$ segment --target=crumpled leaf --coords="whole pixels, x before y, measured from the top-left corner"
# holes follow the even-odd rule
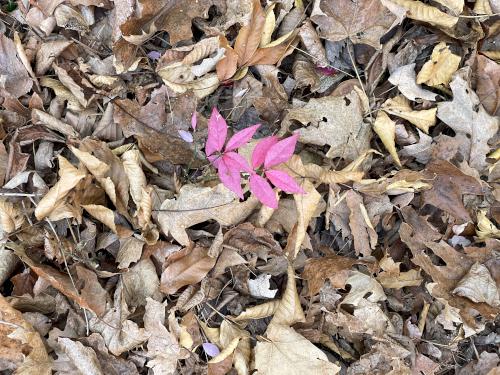
[[[416,82],[418,84],[425,84],[429,86],[447,85],[451,81],[452,75],[458,68],[462,57],[452,54],[445,42],[441,42],[434,47],[430,60],[425,63],[418,74]]]
[[[417,80],[415,70],[415,62],[407,65],[401,66],[392,72],[389,78],[389,82],[397,86],[400,92],[408,99],[414,101],[418,98],[431,101],[435,101],[437,94],[423,88],[417,84]]]
[[[372,277],[358,271],[350,271],[350,275],[345,284],[351,285],[351,289],[341,302],[341,304],[349,304],[357,307],[367,294],[371,294],[366,299],[371,302],[376,302],[387,299],[382,287],[375,278]]]
[[[350,211],[349,220],[349,224],[354,240],[354,248],[357,254],[363,254],[363,256],[369,256],[377,244],[378,236],[368,216],[368,214],[364,205],[362,196],[350,189],[346,194],[346,199],[347,205]]]
[[[404,119],[413,124],[426,133],[428,133],[430,127],[436,125],[437,120],[436,118],[437,108],[415,111],[417,110],[412,110],[408,100],[402,96],[398,96],[387,100],[383,105],[382,109],[390,114]]]
[[[462,194],[470,194],[481,195],[483,194],[481,185],[479,181],[473,177],[469,176],[465,174],[449,162],[442,160],[432,161],[427,165],[426,171],[429,175],[429,178],[433,179],[432,184],[432,189],[424,191],[422,197],[425,202],[441,209],[449,213],[459,219],[465,221],[472,221],[471,216],[464,206],[462,198]]]
[[[319,26],[320,32],[320,36],[332,41],[339,41],[347,38],[351,39],[353,43],[360,43],[367,44],[375,48],[381,48],[380,39],[391,27],[395,25],[395,16],[378,0],[365,0],[356,2],[352,2],[348,0],[342,0],[334,3],[330,1],[322,0],[316,0],[311,15],[311,20]]]
[[[26,375],[31,374],[48,375],[52,374],[52,361],[47,352],[41,337],[31,324],[26,321],[18,310],[14,309],[4,297],[0,294],[0,309],[2,312],[2,320],[3,324],[0,325],[0,339],[2,343],[2,348],[0,355],[2,366],[5,370],[15,370],[14,374],[19,374]]]
[[[484,240],[488,238],[500,238],[500,230],[487,218],[485,210],[479,210],[477,214],[477,228],[476,233],[479,239]]]
[[[379,262],[379,266],[384,270],[378,274],[376,278],[381,285],[386,288],[392,288],[399,289],[403,287],[410,286],[417,286],[421,284],[423,280],[418,270],[412,269],[408,271],[402,272],[400,270],[400,266],[401,262],[395,262],[390,256],[386,254]]]
[[[145,175],[142,169],[142,165],[140,159],[140,152],[137,150],[128,150],[122,154],[123,168],[124,168],[130,183],[130,194],[133,200],[139,208],[142,200],[143,190],[146,186],[147,183]]]
[[[123,238],[129,237],[132,233],[130,229],[115,223],[115,213],[110,209],[104,206],[100,205],[82,205],[82,209],[83,208],[93,217],[101,222],[109,228],[120,237]]]
[[[477,59],[477,67],[476,71],[477,77],[477,84],[476,91],[481,103],[490,115],[500,116],[500,65],[484,56],[478,54]]]
[[[15,44],[12,40],[2,33],[0,36],[0,94],[3,96],[11,96],[17,98],[25,94],[31,90],[33,83],[25,67],[18,57]]]
[[[84,346],[83,344],[77,341],[74,341],[68,338],[60,337],[58,339],[58,343],[62,348],[64,352],[69,358],[71,362],[81,373],[85,373],[95,375],[99,375],[103,374],[101,367],[95,352],[92,348]]]
[[[373,129],[377,134],[397,165],[401,167],[401,163],[399,159],[395,145],[395,131],[396,125],[394,121],[392,121],[386,113],[381,110],[377,115],[377,117],[373,125]]]
[[[120,269],[127,268],[129,267],[131,263],[136,262],[140,259],[143,249],[145,242],[133,237],[127,237],[129,238],[120,239],[120,247],[118,252],[116,256],[116,262],[120,263],[116,266]]]
[[[62,201],[69,193],[87,174],[83,171],[76,168],[72,165],[63,157],[59,155],[58,157],[59,165],[59,172],[60,179],[47,193],[38,204],[35,210],[35,215],[39,221],[41,220],[49,215],[56,206],[57,203]]]
[[[134,308],[145,305],[148,298],[152,298],[157,300],[161,300],[160,285],[160,281],[156,272],[155,266],[151,259],[142,259],[135,265],[128,270],[128,272],[124,273],[121,280],[123,287],[123,295],[124,301],[129,307]]]
[[[458,17],[448,15],[434,7],[423,3],[419,1],[409,0],[385,0],[396,4],[406,10],[405,14],[408,18],[428,23],[431,25],[445,28],[445,29],[454,27],[457,23],[459,19]]]
[[[180,190],[178,199],[167,199],[161,205],[157,220],[162,230],[166,234],[171,234],[174,239],[182,245],[187,246],[190,242],[189,238],[186,232],[186,228],[203,222],[211,219],[218,221],[222,226],[234,225],[240,222],[249,215],[254,208],[258,206],[258,200],[252,197],[241,203],[236,200],[233,193],[221,184],[213,188],[199,187],[192,185],[184,185]]]
[[[329,375],[336,374],[340,371],[340,367],[330,362],[325,354],[308,340],[298,333],[292,328],[282,325],[276,324],[271,324],[266,332],[266,336],[269,341],[258,341],[255,350],[255,363],[254,367],[258,374],[266,374],[270,375],[279,372],[290,374],[302,374],[309,373]]]
[[[484,302],[494,307],[500,307],[499,292],[497,286],[490,273],[487,267],[482,264],[475,262],[467,273],[458,283],[452,293],[459,296],[468,298],[474,302],[479,303]]]
[[[167,266],[167,267],[163,272],[161,278],[161,291],[167,294],[173,294],[183,286],[196,284],[203,279],[206,275],[215,265],[216,259],[208,256],[208,249],[201,247],[195,247],[189,254]]]
[[[310,295],[316,295],[320,290],[327,278],[333,287],[343,289],[345,286],[350,273],[350,270],[354,265],[359,264],[365,265],[369,268],[373,266],[373,263],[366,260],[350,258],[337,255],[331,255],[327,257],[308,259],[301,277],[308,281],[308,289]]]
[[[497,133],[499,126],[499,122],[498,118],[490,116],[480,104],[479,98],[470,88],[466,81],[461,76],[457,75],[450,84],[453,94],[453,101],[443,102],[438,104],[437,116],[445,123],[454,130],[457,135],[464,135],[468,137],[470,142],[466,146],[465,155],[469,155],[468,160],[470,166],[482,171],[488,166],[485,159],[490,150],[488,143],[489,139]]]
[[[303,143],[316,145],[320,146],[327,145],[331,146],[326,156],[330,158],[341,157],[349,161],[353,160],[365,151],[369,149],[369,143],[371,135],[371,130],[369,126],[363,122],[363,108],[362,99],[356,91],[352,91],[344,97],[338,97],[328,96],[316,99],[311,99],[304,107],[292,108],[288,113],[283,122],[282,126],[286,127],[293,120],[298,120],[301,124],[309,126],[304,127],[299,130],[300,136],[299,141]]]
[[[277,292],[277,289],[271,290],[270,287],[270,281],[271,275],[267,274],[261,274],[255,279],[248,279],[248,288],[250,293],[253,297],[260,298],[274,298]]]

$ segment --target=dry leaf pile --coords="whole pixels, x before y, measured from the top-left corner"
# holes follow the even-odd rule
[[[8,374],[213,374],[425,374],[499,374],[500,250],[500,50],[500,4],[495,0],[424,0],[195,0],[57,0],[35,1],[2,1],[0,12],[0,362],[0,372]],[[244,199],[239,199],[222,184],[204,152],[209,115],[216,106],[229,125],[229,136],[252,125],[261,124],[255,138],[237,152],[248,161],[259,137],[296,135],[298,142],[293,157],[275,167],[293,177],[306,194],[288,194],[276,188],[277,210],[262,205],[247,187],[248,174],[243,173]]]

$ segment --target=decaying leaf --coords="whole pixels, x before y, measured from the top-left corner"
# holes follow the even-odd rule
[[[373,125],[373,129],[377,134],[382,141],[385,147],[392,157],[397,165],[401,167],[401,163],[399,159],[395,145],[395,132],[396,124],[389,117],[384,111],[379,112],[375,121]]]
[[[436,100],[437,94],[423,88],[417,84],[417,79],[415,71],[415,63],[402,66],[391,73],[389,80],[392,84],[397,86],[399,90],[407,99],[411,100],[415,100],[418,98],[432,101]]]
[[[419,84],[425,84],[429,86],[447,85],[451,81],[452,75],[458,68],[461,60],[461,57],[452,53],[446,43],[442,42],[434,47],[430,60],[425,63],[419,73],[418,72],[416,83]]]
[[[386,288],[392,288],[399,289],[403,287],[410,286],[417,286],[421,284],[423,280],[418,270],[413,269],[408,271],[402,272],[400,270],[400,262],[394,262],[394,260],[386,254],[379,263],[379,264],[383,271],[378,274],[376,278],[379,283]]]
[[[451,28],[457,24],[459,18],[455,16],[451,16],[439,10],[435,7],[425,4],[419,1],[411,0],[388,0],[388,2],[391,2],[403,8],[406,12],[406,17],[416,20],[428,23],[431,25],[438,26],[445,28]]]
[[[346,193],[346,199],[347,205],[350,211],[349,220],[349,225],[354,238],[354,247],[357,254],[363,254],[363,256],[367,256],[371,255],[371,251],[374,249],[377,242],[378,236],[369,218],[361,196],[352,190],[351,190]]]
[[[413,124],[426,133],[428,133],[430,127],[436,125],[437,120],[436,118],[437,108],[417,111],[412,109],[408,100],[402,96],[397,96],[386,101],[383,105],[382,109],[390,114],[404,119]]]

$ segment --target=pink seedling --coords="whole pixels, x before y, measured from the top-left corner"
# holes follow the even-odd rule
[[[246,160],[240,155],[235,150],[244,145],[249,141],[261,124],[251,126],[236,133],[229,139],[224,147],[228,130],[226,122],[215,107],[214,107],[208,123],[208,136],[205,148],[206,155],[211,163],[217,168],[219,177],[221,181],[226,187],[232,191],[241,199],[243,199],[243,192],[241,186],[241,181],[240,172],[243,171],[250,173],[251,169]]]

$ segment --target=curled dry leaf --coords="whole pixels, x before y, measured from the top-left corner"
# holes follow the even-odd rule
[[[2,323],[0,326],[0,339],[2,343],[2,349],[0,353],[3,369],[14,370],[18,374],[29,374],[50,375],[52,372],[52,361],[48,355],[44,344],[38,332],[34,329],[32,325],[25,320],[22,314],[18,310],[14,309],[4,297],[0,295],[0,306]]]
[[[179,290],[183,286],[195,284],[202,280],[206,275],[215,265],[216,259],[208,256],[208,249],[200,247],[195,247],[189,254],[174,262],[167,266],[163,272],[161,278],[161,291],[167,294],[173,294]]]
[[[447,85],[451,81],[452,75],[458,68],[461,60],[461,57],[452,53],[446,43],[442,42],[434,47],[430,60],[425,63],[418,74],[416,82],[418,84],[425,84],[429,86]]]
[[[421,276],[419,271],[414,269],[404,272],[400,272],[400,262],[395,262],[391,257],[386,254],[380,261],[379,264],[383,271],[378,274],[376,278],[381,285],[386,288],[392,288],[399,289],[403,287],[412,286],[417,286],[421,284],[423,280]]]
[[[417,111],[412,109],[408,100],[402,96],[398,96],[387,100],[383,105],[382,109],[390,114],[404,119],[413,124],[426,133],[428,133],[430,127],[436,125],[437,120],[436,118],[437,108]]]
[[[12,232],[21,227],[25,220],[24,214],[18,205],[8,201],[4,199],[0,199],[0,232],[4,235]]]
[[[481,103],[490,115],[500,115],[500,65],[484,56],[478,54],[477,59],[477,87],[476,91]]]
[[[452,293],[459,296],[465,297],[476,303],[484,302],[493,307],[500,307],[499,290],[488,269],[484,264],[480,264],[476,262],[472,266],[467,273],[458,283]]]
[[[0,85],[0,93],[3,96],[7,96],[11,95],[17,98],[27,93],[31,90],[33,83],[25,67],[18,57],[15,44],[12,40],[2,33],[0,36],[0,76],[2,77],[2,81]]]
[[[350,271],[351,273],[345,284],[351,285],[351,289],[349,292],[344,298],[341,303],[357,306],[365,299],[365,296],[369,295],[366,299],[371,302],[376,302],[387,299],[383,289],[376,279],[358,271]]]
[[[454,27],[457,23],[459,19],[458,17],[448,15],[434,7],[423,3],[419,1],[409,0],[389,0],[386,2],[391,2],[399,6],[405,10],[405,14],[408,18],[428,23],[431,25],[441,27],[447,29]]]
[[[132,233],[132,231],[121,225],[115,223],[115,213],[110,209],[104,206],[100,205],[96,205],[90,204],[92,205],[81,205],[89,214],[112,230],[116,234],[120,237],[123,238],[129,237]]]
[[[307,260],[301,277],[308,281],[308,290],[310,295],[314,295],[318,294],[326,279],[329,279],[331,284],[335,288],[344,289],[349,276],[349,272],[352,267],[357,264],[364,265],[371,269],[374,263],[367,260],[350,258],[337,255],[332,255],[327,257],[311,259]]]
[[[68,160],[61,156],[58,156],[59,166],[59,180],[48,192],[42,199],[37,206],[35,210],[35,215],[38,220],[41,220],[49,215],[56,206],[56,204],[64,199],[69,193],[86,175],[86,173],[70,164]]]
[[[377,115],[377,117],[373,125],[373,129],[379,137],[387,150],[390,154],[397,165],[401,167],[401,163],[399,159],[395,145],[395,131],[396,125],[394,121],[392,121],[386,113],[381,110]]]
[[[354,240],[354,248],[357,254],[363,254],[363,256],[369,256],[377,244],[378,236],[368,216],[368,214],[364,205],[362,196],[350,189],[346,194],[346,199],[347,205],[350,211],[349,220],[349,224]]]
[[[134,202],[139,208],[142,201],[143,195],[143,189],[145,189],[147,183],[145,175],[142,169],[142,167],[140,155],[140,151],[136,150],[128,150],[122,154],[123,167],[130,183],[130,194]]]
[[[71,362],[81,373],[85,373],[95,375],[102,375],[103,373],[95,351],[92,348],[84,346],[83,344],[77,341],[74,341],[68,338],[60,337],[58,339],[58,343]]]
[[[208,188],[198,187],[191,185],[186,185],[181,188],[178,199],[167,199],[161,205],[157,220],[162,230],[166,234],[171,234],[174,239],[182,245],[187,246],[190,242],[189,238],[186,232],[186,228],[203,222],[212,219],[218,221],[222,226],[234,225],[240,222],[250,214],[253,209],[257,207],[258,199],[251,197],[247,201],[240,203],[234,198],[234,194],[221,184],[213,188]]]

